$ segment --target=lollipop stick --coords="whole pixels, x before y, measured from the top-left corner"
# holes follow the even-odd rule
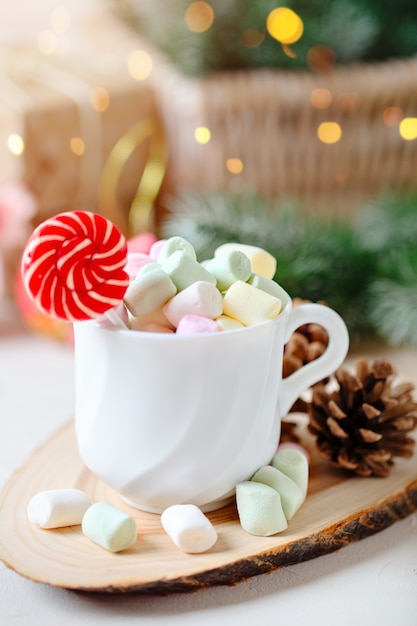
[[[114,308],[107,311],[106,312],[103,317],[107,318],[108,321],[117,328],[124,329],[126,330],[128,328],[121,318],[118,314],[116,310]]]

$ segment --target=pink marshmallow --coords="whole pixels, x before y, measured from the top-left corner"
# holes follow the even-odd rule
[[[147,254],[138,252],[128,253],[127,262],[125,269],[131,280],[134,280],[139,272],[144,266],[154,262],[154,259]]]
[[[177,327],[182,317],[189,314],[202,316],[214,319],[221,315],[223,306],[222,296],[219,291],[213,284],[203,281],[198,281],[193,283],[170,299],[163,307],[163,311],[168,320],[176,327]]]
[[[143,232],[129,239],[127,243],[128,249],[128,253],[142,253],[149,254],[151,247],[157,240],[157,238],[155,234],[151,232]]]
[[[167,240],[162,239],[154,242],[149,251],[149,255],[155,260],[157,260],[159,255]]]
[[[181,318],[178,325],[177,330],[177,334],[198,334],[218,332],[220,331],[219,325],[213,320],[204,316],[188,314]]]

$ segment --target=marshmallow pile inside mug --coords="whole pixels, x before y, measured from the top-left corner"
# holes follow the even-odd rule
[[[184,334],[208,333],[254,325],[277,317],[281,311],[280,287],[273,279],[276,269],[276,259],[264,249],[244,244],[230,243],[217,247],[213,258],[199,263],[192,243],[178,236],[169,239],[156,241],[149,249],[149,253],[131,252],[125,269],[131,280],[124,297],[124,304],[127,310],[122,311],[131,330]]]

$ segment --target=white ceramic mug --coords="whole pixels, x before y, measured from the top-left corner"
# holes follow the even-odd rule
[[[75,426],[80,454],[88,468],[134,506],[143,510],[159,513],[172,504],[192,503],[207,511],[219,508],[230,501],[236,484],[251,477],[259,467],[269,463],[279,442],[281,419],[304,390],[335,371],[345,359],[349,343],[347,329],[339,315],[326,306],[307,304],[292,309],[291,298],[283,291],[283,312],[274,320],[247,328],[210,334],[183,336],[104,328],[95,322],[75,323],[75,383],[76,397]],[[325,353],[315,361],[304,366],[286,379],[282,379],[283,347],[295,329],[304,323],[321,324],[329,333],[329,343]]]

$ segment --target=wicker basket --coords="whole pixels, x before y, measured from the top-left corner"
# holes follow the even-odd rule
[[[190,190],[223,190],[238,180],[265,196],[277,199],[291,197],[299,199],[307,211],[335,215],[346,218],[355,214],[366,201],[387,188],[404,189],[417,184],[417,140],[407,141],[400,136],[398,124],[388,125],[384,120],[384,112],[389,107],[400,107],[403,117],[417,117],[417,59],[339,68],[322,74],[261,70],[218,74],[198,79],[190,79],[180,75],[171,65],[163,61],[157,62],[154,74],[154,84],[171,154],[165,187],[171,191]],[[337,122],[343,131],[338,143],[326,144],[318,139],[317,130],[323,121]],[[310,102],[312,91],[319,88],[328,90],[333,98],[326,109],[316,109]],[[203,145],[197,143],[194,134],[196,127],[207,127],[211,132],[211,140]],[[240,159],[244,167],[240,174],[231,174],[226,167],[226,159]]]

